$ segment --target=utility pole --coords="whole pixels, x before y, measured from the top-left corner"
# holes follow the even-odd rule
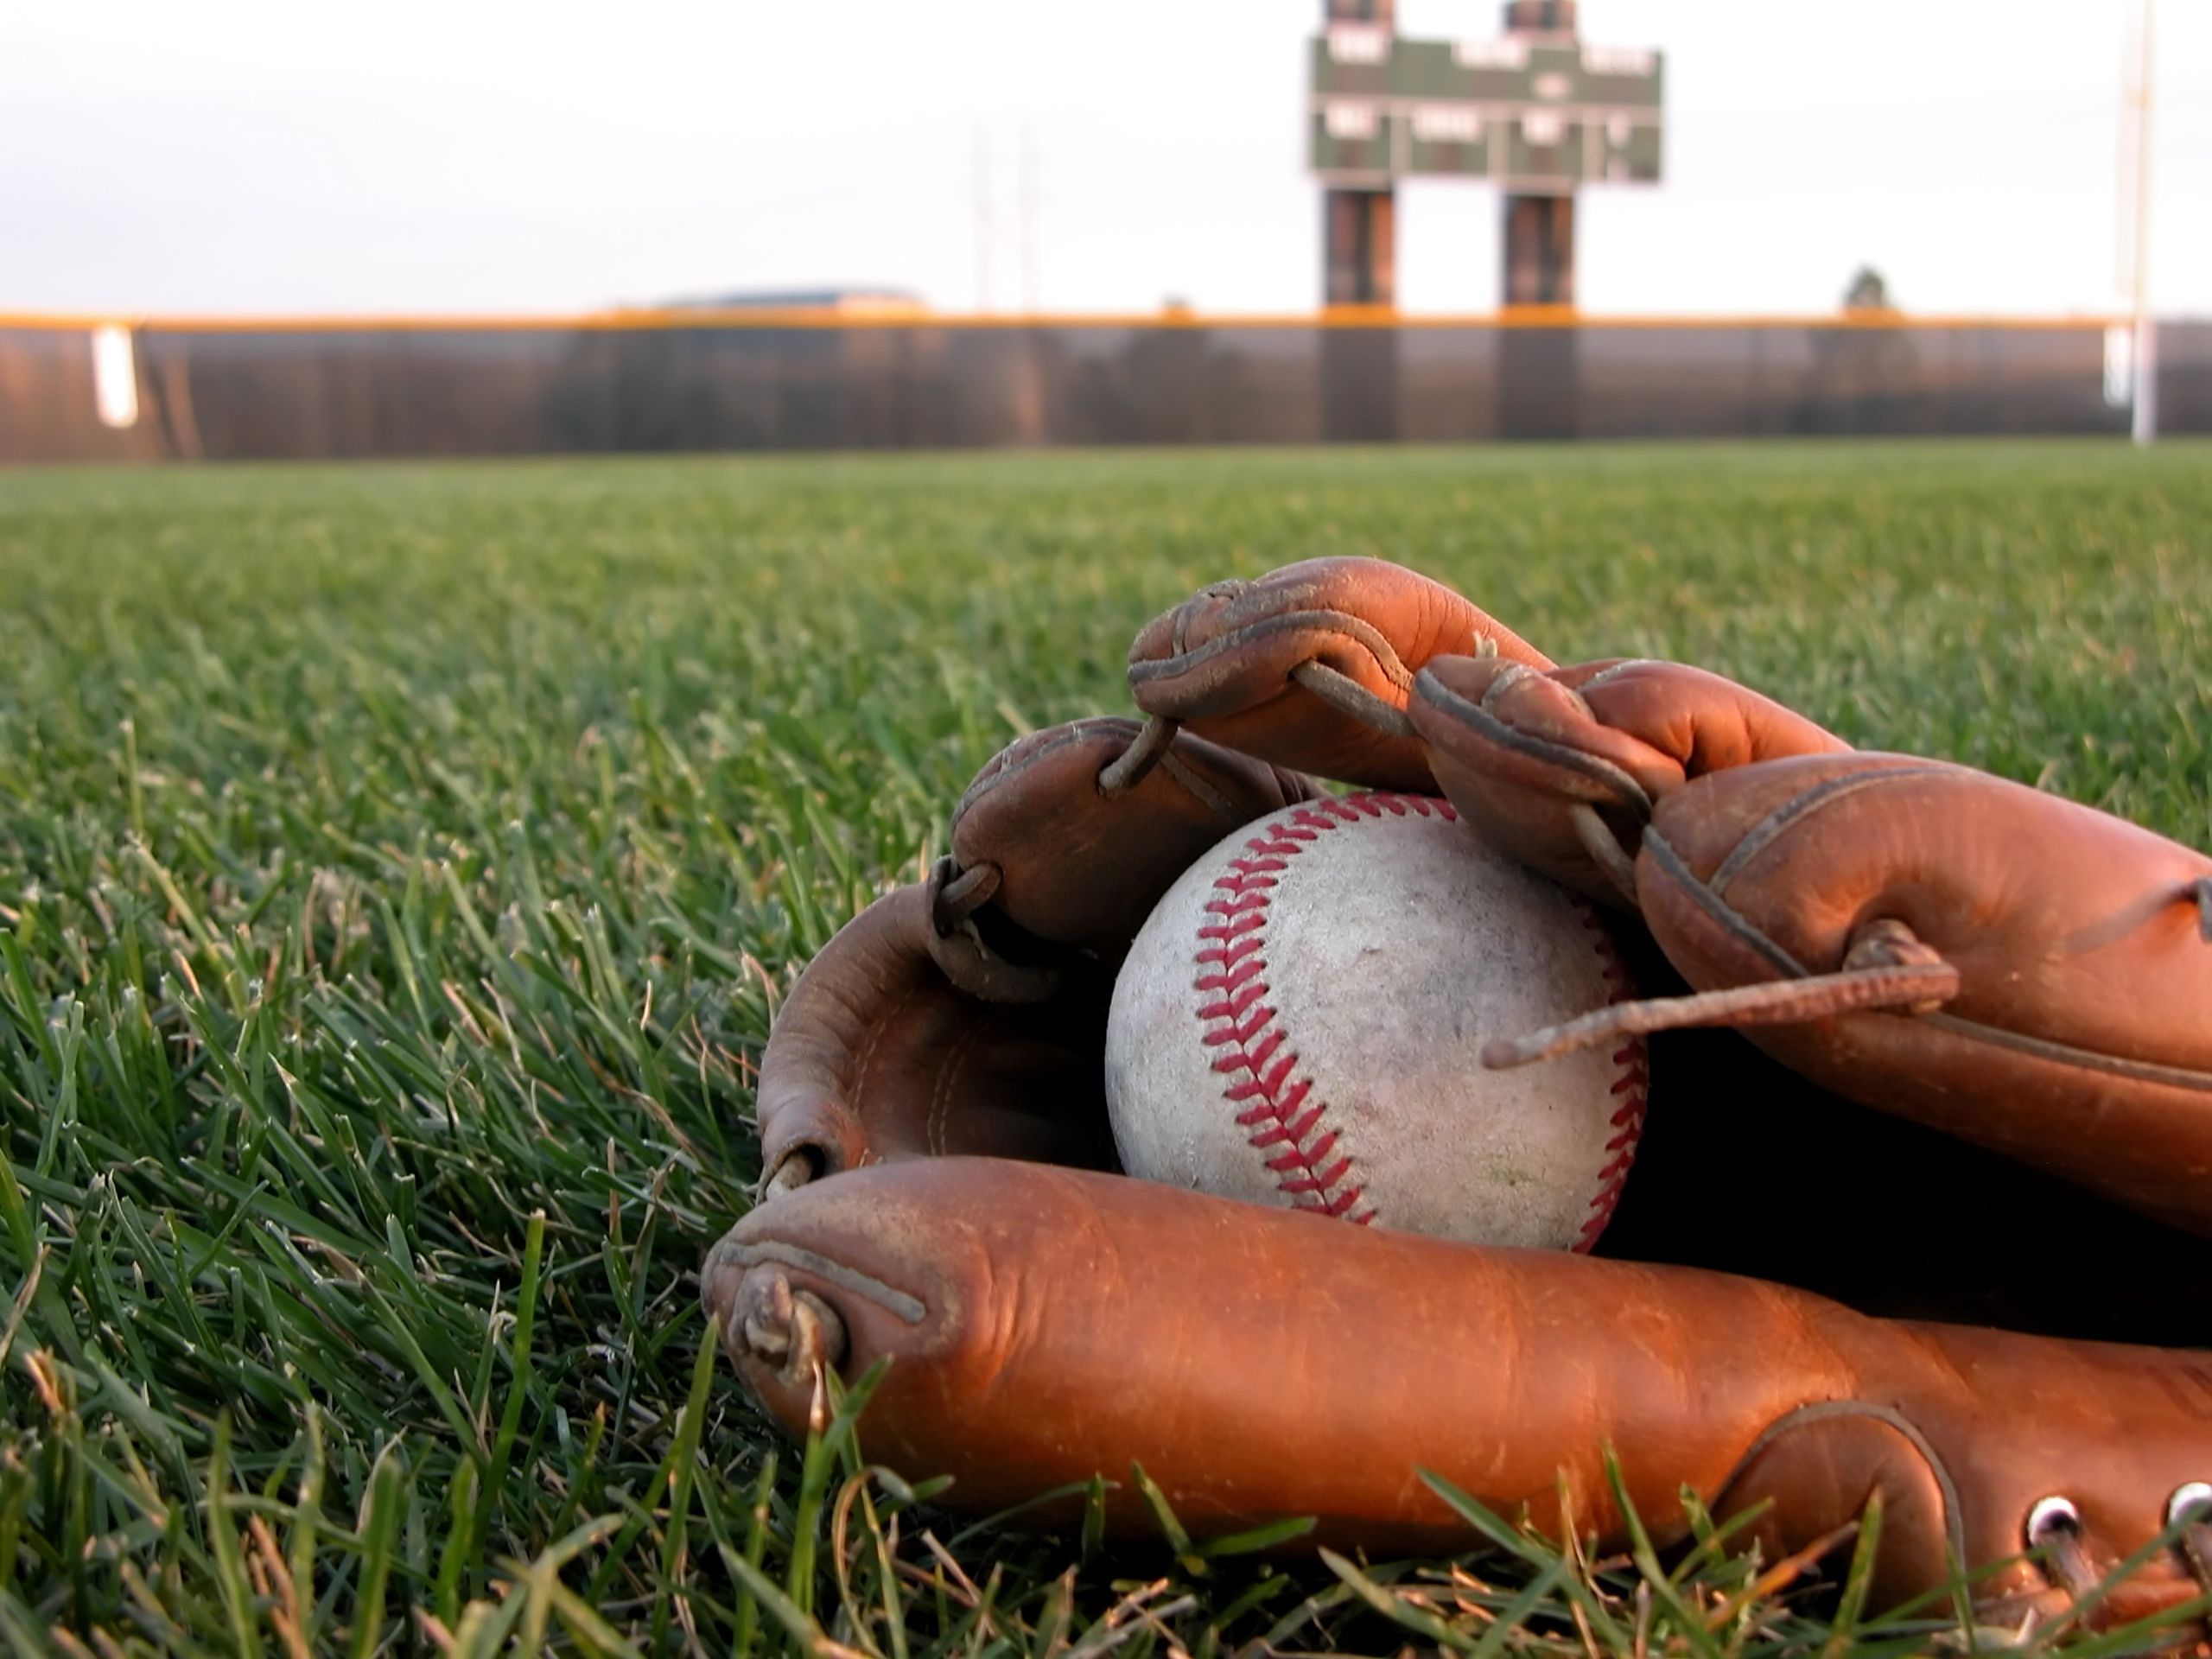
[[[2156,321],[2150,314],[2148,287],[2154,90],[2154,0],[2143,0],[2135,83],[2126,104],[2133,111],[2135,173],[2133,192],[2132,289],[2133,385],[2131,437],[2137,445],[2151,445],[2158,436],[2158,395]]]
[[[1039,164],[1034,128],[1025,121],[1020,134],[1018,192],[1019,236],[1022,289],[1021,304],[1025,314],[1033,317],[1039,314],[1041,307],[1038,216],[1039,209]]]
[[[988,128],[979,125],[975,132],[975,164],[973,201],[976,288],[976,309],[980,315],[993,310],[992,276],[994,233],[992,218],[992,158]]]

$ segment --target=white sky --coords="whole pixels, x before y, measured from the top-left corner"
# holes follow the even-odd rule
[[[1172,295],[1210,311],[1304,311],[1319,301],[1318,191],[1303,173],[1303,52],[1321,0],[636,0],[586,7],[556,0],[0,0],[0,309],[158,311],[558,311],[748,288],[883,283],[958,310],[978,302],[978,135],[993,155],[990,300],[1008,310],[1026,299],[1016,161],[1026,130],[1036,160],[1035,299],[1052,310],[1150,309]],[[1656,187],[1583,193],[1580,301],[1598,312],[1827,311],[1865,261],[1910,310],[2051,314],[2114,307],[2119,97],[2129,0],[1583,0],[1585,38],[1667,53],[1667,182]],[[2212,0],[2161,0],[2152,299],[2167,314],[2212,315]],[[1481,311],[1497,302],[1497,195],[1488,186],[1429,182],[1401,191],[1400,302],[1409,310]],[[1497,32],[1497,0],[1400,0],[1402,33],[1484,37]]]

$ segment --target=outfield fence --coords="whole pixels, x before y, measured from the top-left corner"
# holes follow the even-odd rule
[[[2130,423],[2121,328],[2103,318],[2037,321],[1849,315],[1833,319],[1602,319],[1535,312],[1459,320],[1351,313],[1313,318],[848,318],[811,314],[654,312],[575,319],[152,320],[0,316],[0,461],[207,460],[686,451],[1823,435],[2125,434]],[[2212,432],[2212,321],[2158,326],[2160,429]]]

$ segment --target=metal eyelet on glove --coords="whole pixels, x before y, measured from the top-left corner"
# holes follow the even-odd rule
[[[2078,1536],[2081,1528],[2081,1517],[2078,1507],[2063,1496],[2049,1495],[2036,1500],[2030,1509],[2024,1529],[2028,1548],[2042,1548],[2052,1535],[2061,1530],[2070,1531]]]
[[[2037,1499],[2029,1510],[2024,1529],[2026,1548],[2042,1557],[2051,1577],[2072,1596],[2078,1599],[2095,1586],[2100,1576],[2089,1563],[2083,1544],[2082,1518],[2077,1506],[2063,1496],[2051,1495]]]
[[[2192,1572],[2208,1592],[2212,1592],[2212,1482],[2195,1481],[2178,1487],[2170,1498],[2166,1513],[2167,1526],[2179,1529],[2181,1550]]]

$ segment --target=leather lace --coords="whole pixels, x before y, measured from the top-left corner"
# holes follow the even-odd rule
[[[1167,755],[1179,728],[1179,721],[1167,716],[1152,715],[1123,753],[1100,771],[1097,780],[1101,792],[1109,798],[1116,798],[1136,787]]]
[[[950,856],[941,861],[933,874],[931,898],[932,925],[940,936],[956,931],[997,893],[1002,874],[995,864],[982,863],[961,871]]]
[[[1413,736],[1411,720],[1402,709],[1385,701],[1344,674],[1315,658],[1302,664],[1292,671],[1291,678],[1323,702],[1357,721],[1394,737]]]
[[[998,866],[986,862],[962,870],[950,854],[938,860],[927,883],[931,925],[928,949],[931,957],[955,987],[985,1002],[1023,1006],[1046,1001],[1058,989],[1064,975],[1058,964],[1020,963],[1009,958],[987,941],[975,918],[997,893],[1003,876]]]

